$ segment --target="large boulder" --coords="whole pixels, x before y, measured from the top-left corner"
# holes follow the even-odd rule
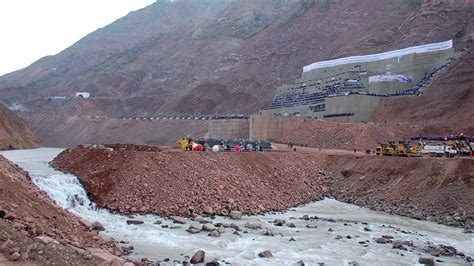
[[[244,226],[246,228],[255,230],[257,229],[261,229],[262,227],[260,223],[251,223],[247,222]]]
[[[193,256],[191,259],[191,264],[194,264],[203,263],[205,259],[205,252],[201,250],[198,250]]]
[[[211,232],[209,231],[212,231],[216,230],[216,228],[213,224],[209,223],[207,223],[202,226],[203,230]]]
[[[145,221],[135,220],[127,220],[127,224],[130,225],[134,224],[133,225],[143,224],[144,222]]]
[[[105,230],[104,226],[99,222],[97,221],[93,223],[92,224],[91,226],[93,230],[98,231],[105,231]]]
[[[287,222],[283,219],[276,219],[272,222],[276,225],[274,226],[282,226]]]
[[[434,266],[435,264],[434,259],[432,258],[424,257],[420,257],[419,259],[419,263],[422,264],[430,266]]]
[[[115,256],[108,252],[102,249],[96,248],[87,248],[86,250],[90,252],[91,256],[96,260],[100,262],[100,265],[111,265],[112,263],[116,263],[118,262],[122,264],[122,266],[125,262],[125,260],[116,256]]]
[[[195,224],[191,224],[189,228],[188,227],[187,232],[191,233],[192,234],[196,234],[202,231],[202,226]]]
[[[205,206],[203,210],[204,212],[205,213],[209,215],[213,215],[214,214],[213,209],[209,206]]]
[[[242,217],[242,213],[239,211],[231,211],[229,215],[230,218],[236,220],[240,220]]]
[[[259,253],[258,254],[259,257],[264,258],[268,258],[273,257],[273,255],[271,251],[270,250],[266,250],[264,251],[263,251]]]
[[[170,218],[173,220],[173,223],[184,224],[186,223],[186,219],[182,217],[179,217],[175,216]]]
[[[219,234],[218,230],[215,230],[211,232],[207,235],[209,236],[214,237],[220,237],[220,232]]]

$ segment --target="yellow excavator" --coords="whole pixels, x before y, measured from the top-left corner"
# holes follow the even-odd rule
[[[202,151],[205,151],[207,146],[207,143],[203,138],[195,139],[189,136],[185,137],[187,138],[183,138],[179,140],[175,143],[174,147],[180,149],[184,151],[191,151],[193,150],[193,146],[194,144],[198,144],[202,145]]]
[[[194,145],[195,141],[194,138],[192,138],[188,136],[189,137],[183,138],[179,140],[175,143],[175,147],[180,149],[184,151],[192,151],[193,143]]]
[[[381,144],[380,146],[376,147],[376,155],[394,156],[409,157],[421,156],[420,149],[423,146],[413,146],[408,142],[403,141],[399,141],[398,144],[394,141],[389,141],[388,144]]]

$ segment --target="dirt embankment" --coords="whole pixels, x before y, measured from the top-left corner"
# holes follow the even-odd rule
[[[52,161],[54,168],[77,175],[99,207],[105,207],[123,213],[156,213],[162,215],[180,215],[189,216],[201,214],[227,214],[232,210],[237,210],[248,214],[252,214],[285,209],[315,200],[321,199],[325,191],[326,176],[322,168],[322,157],[313,154],[276,152],[262,153],[218,153],[206,152],[200,153],[164,151],[147,151],[139,152],[132,150],[137,146],[110,145],[102,148],[94,148],[82,146],[67,150]]]
[[[63,265],[98,265],[102,263],[109,263],[115,259],[121,264],[125,261],[111,254],[119,255],[123,253],[120,246],[113,241],[103,241],[96,232],[92,231],[86,222],[64,210],[51,201],[49,197],[32,183],[27,173],[4,158],[0,155],[0,265],[7,262],[3,260],[16,261],[21,261],[22,263],[44,265],[50,264]]]
[[[468,159],[420,158],[405,158],[374,156],[369,156],[357,158],[353,157],[329,156],[330,167],[328,171],[332,178],[331,193],[339,200],[374,209],[424,220],[428,220],[448,225],[460,226],[470,228],[474,228],[474,160]]]
[[[33,148],[38,146],[37,142],[33,134],[25,121],[7,108],[4,105],[0,104],[0,150],[11,149],[16,149]]]
[[[407,139],[414,134],[412,128],[391,126],[369,123],[365,124],[359,123],[350,123],[327,121],[315,120],[310,118],[306,118],[292,128],[288,130],[275,138],[275,141],[283,143],[293,143],[300,146],[334,149],[364,149],[374,149],[380,143],[385,143],[389,140]]]
[[[156,213],[162,215],[226,214],[231,210],[238,210],[248,214],[277,210],[282,210],[332,194],[340,200],[383,211],[455,226],[474,227],[474,188],[473,184],[474,160],[468,159],[403,158],[384,157],[372,155],[328,152],[309,148],[298,148],[297,152],[279,151],[260,153],[201,153],[165,151],[133,145],[109,145],[97,147],[81,146],[62,152],[52,163],[55,168],[77,175],[98,205],[123,213]]]

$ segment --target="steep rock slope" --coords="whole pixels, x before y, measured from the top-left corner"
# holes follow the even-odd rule
[[[37,143],[35,138],[33,134],[25,121],[7,108],[4,105],[0,104],[0,150],[9,149],[17,149],[32,148],[37,147]]]
[[[42,59],[28,68],[2,77],[0,83],[5,98],[16,100],[43,98],[49,95],[69,95],[78,90],[91,91],[93,96],[109,98],[94,100],[91,108],[101,109],[110,99],[124,110],[137,105],[133,100],[125,101],[113,100],[122,97],[147,96],[150,100],[141,106],[142,112],[165,113],[198,113],[253,112],[268,105],[277,85],[292,81],[300,75],[302,66],[313,62],[342,56],[384,51],[427,42],[441,41],[454,38],[458,49],[464,47],[472,26],[469,19],[473,13],[471,1],[427,1],[423,2],[410,0],[390,1],[371,0],[367,1],[345,0],[324,1],[314,0],[286,1],[196,1],[182,0],[173,2],[159,1],[149,7],[133,13],[102,29],[98,30],[56,56]]]

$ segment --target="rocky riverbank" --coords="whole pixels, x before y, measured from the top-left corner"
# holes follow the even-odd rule
[[[71,214],[58,206],[43,192],[32,183],[27,173],[0,155],[0,264],[4,265],[12,262],[20,262],[33,265],[108,265],[114,261],[115,265],[122,265],[127,262],[119,257],[125,253],[120,244],[112,240],[108,241],[103,240],[90,226],[87,222]]]
[[[239,211],[245,214],[254,214],[282,210],[331,195],[339,200],[386,212],[449,225],[470,228],[474,227],[474,188],[473,183],[474,159],[398,158],[353,154],[332,155],[316,149],[292,152],[238,153],[186,152],[164,151],[154,147],[130,145],[81,146],[63,151],[52,163],[55,168],[76,175],[99,207],[104,207],[124,214],[141,213],[154,213],[166,216],[228,215],[232,211]]]
[[[417,219],[431,221],[447,225],[469,228],[474,228],[474,160],[470,159],[420,158],[409,158],[374,156],[355,158],[336,156],[329,156],[331,181],[331,194],[340,201],[351,203],[361,206],[394,214],[411,217]]]

